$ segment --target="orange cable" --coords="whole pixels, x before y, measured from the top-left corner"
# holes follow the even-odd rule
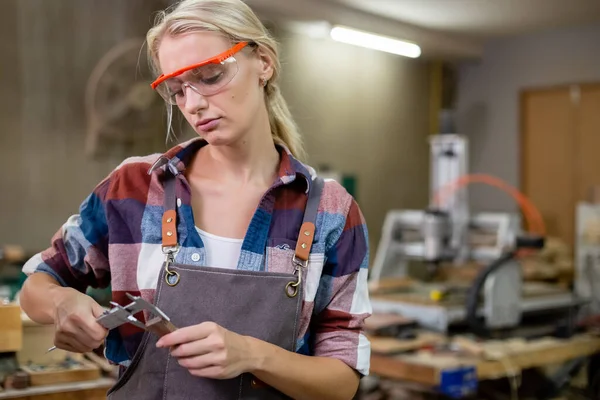
[[[531,201],[521,192],[499,178],[490,175],[482,174],[471,174],[465,175],[439,189],[434,195],[434,204],[439,206],[445,198],[461,188],[474,183],[480,183],[495,187],[500,189],[511,196],[519,205],[521,210],[525,217],[530,232],[543,236],[547,233],[544,222],[540,212]]]

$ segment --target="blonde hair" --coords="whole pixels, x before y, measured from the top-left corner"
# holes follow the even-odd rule
[[[148,56],[151,69],[157,76],[161,73],[158,60],[158,51],[162,38],[167,34],[173,37],[193,32],[206,31],[222,33],[234,43],[245,41],[256,45],[273,59],[273,75],[265,88],[266,105],[269,118],[271,133],[275,143],[286,146],[295,157],[301,158],[304,154],[303,146],[298,128],[280,91],[278,80],[280,75],[281,65],[278,55],[278,44],[252,10],[241,0],[183,0],[177,4],[159,13],[152,28],[147,32]],[[172,107],[167,104],[168,116],[168,128],[171,133],[172,115]]]

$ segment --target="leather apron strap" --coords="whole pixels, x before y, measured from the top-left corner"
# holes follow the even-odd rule
[[[305,265],[307,264],[315,233],[317,213],[324,184],[324,180],[320,177],[316,177],[311,184],[305,209],[303,222],[299,234],[295,252],[294,261]],[[164,182],[164,211],[162,219],[162,247],[164,252],[178,247],[177,226],[176,197],[176,180],[174,175],[167,171],[167,176]]]
[[[297,244],[295,250],[295,259],[307,264],[314,237],[316,226],[316,220],[321,196],[324,185],[324,180],[317,176],[313,181],[309,192],[304,214],[304,219],[298,237]]]
[[[164,210],[162,220],[162,245],[163,251],[178,247],[177,227],[176,196],[176,180],[174,175],[167,171],[166,174],[167,175],[163,185],[164,191]]]

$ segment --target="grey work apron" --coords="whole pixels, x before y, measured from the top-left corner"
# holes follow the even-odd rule
[[[163,249],[168,256],[160,273],[154,304],[168,315],[175,326],[182,327],[212,321],[235,333],[254,337],[291,351],[295,351],[303,295],[302,284],[314,235],[317,210],[323,185],[322,178],[312,182],[294,257],[290,257],[290,273],[276,273],[235,270],[174,264],[172,250],[177,249],[175,178],[171,175],[165,182],[165,212],[163,216]],[[248,374],[226,380],[209,379],[193,376],[171,356],[168,349],[155,347],[158,336],[146,331],[131,363],[108,394],[109,400],[155,400],[200,399],[204,400],[259,399],[271,400],[289,398],[280,392],[261,383]]]

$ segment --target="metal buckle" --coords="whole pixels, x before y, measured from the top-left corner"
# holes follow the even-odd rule
[[[175,246],[171,246],[162,248],[163,253],[166,254],[165,265],[165,281],[169,286],[174,287],[179,283],[180,279],[180,275],[177,271],[173,271],[168,268],[170,264],[174,263],[175,259],[175,254],[179,251],[180,247],[179,245]]]
[[[302,260],[297,258],[295,253],[292,258],[292,263],[303,268],[307,268],[308,264],[308,260]]]
[[[286,295],[290,298],[292,298],[296,297],[299,291],[299,286],[301,282],[301,278],[299,277],[297,281],[295,282],[292,281],[288,282],[285,288]]]
[[[296,297],[299,291],[299,288],[302,282],[302,269],[307,268],[308,264],[308,260],[302,260],[297,258],[295,253],[292,258],[292,264],[295,265],[295,269],[294,274],[297,274],[297,280],[288,282],[285,288],[286,295],[290,298]]]
[[[163,254],[177,254],[180,249],[180,245],[175,245],[177,246],[163,246],[162,249]]]
[[[151,175],[154,171],[155,170],[165,165],[169,160],[168,158],[163,155],[158,158],[148,170],[146,174]]]

